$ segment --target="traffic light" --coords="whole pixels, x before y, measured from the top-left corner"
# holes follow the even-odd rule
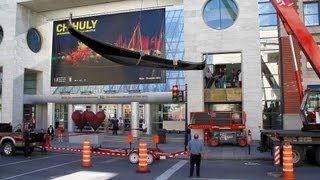
[[[178,90],[178,102],[184,102],[184,91],[180,90],[179,92]]]
[[[173,102],[177,102],[178,100],[179,90],[178,85],[173,85],[172,88],[172,98]]]

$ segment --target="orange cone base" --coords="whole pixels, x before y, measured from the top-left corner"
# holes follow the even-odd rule
[[[137,172],[140,173],[149,173],[150,171],[151,170],[147,167],[149,166],[139,166]]]
[[[293,172],[283,172],[283,176],[282,174],[283,180],[295,180],[295,178]]]
[[[82,162],[82,166],[85,167],[91,167],[92,166],[91,162]]]

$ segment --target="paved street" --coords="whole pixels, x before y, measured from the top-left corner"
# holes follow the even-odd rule
[[[126,157],[96,156],[95,154],[92,158],[92,167],[88,168],[81,167],[81,154],[73,153],[66,153],[50,152],[45,155],[38,152],[34,152],[30,159],[26,158],[20,153],[12,157],[1,156],[0,161],[0,179],[20,179],[29,180],[57,179],[61,180],[68,179],[75,179],[79,180],[84,179],[88,180],[99,179],[112,179],[116,180],[127,179],[158,179],[156,180],[169,179],[173,180],[182,179],[188,179],[189,167],[188,161],[184,159],[180,159],[160,160],[149,166],[151,172],[142,174],[136,172],[138,165],[134,164],[130,164]],[[268,172],[274,172],[275,168],[270,161],[248,160],[204,160],[202,163],[201,174],[201,178],[193,178],[197,179],[246,179],[258,180],[278,179],[267,175]],[[295,169],[296,179],[303,179],[314,180],[319,179],[319,167],[307,164],[306,165]]]

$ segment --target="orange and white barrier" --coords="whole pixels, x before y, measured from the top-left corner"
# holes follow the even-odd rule
[[[140,140],[139,143],[139,157],[138,168],[137,172],[143,173],[150,172],[150,171],[148,167],[148,161],[147,163],[148,158],[147,153],[148,149],[147,151],[147,144],[145,140]]]
[[[49,138],[45,138],[45,142],[43,146],[39,146],[39,148],[45,148],[48,150],[62,151],[83,153],[83,166],[86,167],[90,167],[91,165],[91,156],[94,155],[103,155],[112,156],[125,157],[129,156],[130,153],[134,152],[138,153],[138,156],[140,156],[140,151],[142,153],[146,153],[141,155],[144,158],[140,158],[143,160],[144,159],[148,160],[148,151],[154,158],[159,159],[167,159],[177,157],[175,156],[185,155],[189,152],[185,151],[180,151],[168,153],[165,152],[157,146],[156,148],[147,148],[147,145],[145,141],[140,141],[139,144],[139,151],[130,147],[130,149],[124,148],[91,148],[91,146],[90,141],[86,140],[83,143],[83,148],[76,148],[56,147],[52,146]],[[146,167],[145,164],[147,164],[143,161],[141,162],[139,161],[141,168],[139,165],[138,171],[144,172],[144,170],[148,169],[147,165]],[[153,138],[155,144],[157,145],[159,141],[159,136],[155,135]],[[133,141],[133,137],[130,133],[128,136],[128,142],[131,144]]]
[[[283,147],[283,176],[284,180],[292,180],[296,178],[294,178],[293,161],[292,146],[287,142],[286,141]]]
[[[86,140],[83,143],[83,147],[82,154],[83,152],[82,165],[84,167],[91,167],[92,163],[91,165],[91,146],[90,141]]]
[[[275,146],[274,149],[274,164],[276,165],[280,165],[280,146]]]

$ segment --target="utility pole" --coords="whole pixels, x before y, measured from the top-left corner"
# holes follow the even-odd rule
[[[187,132],[188,126],[188,121],[187,123],[188,119],[188,106],[187,99],[188,101],[187,96],[188,93],[187,88],[187,84],[185,84],[185,100],[184,98],[185,102],[185,150],[187,150],[187,147],[186,149],[188,142],[188,136]]]

